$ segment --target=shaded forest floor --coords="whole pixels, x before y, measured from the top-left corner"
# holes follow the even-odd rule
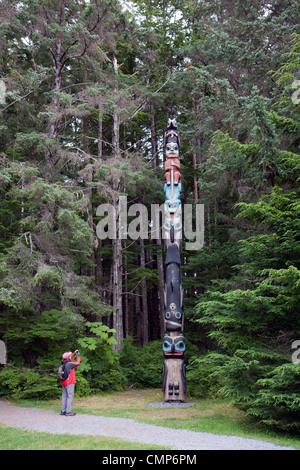
[[[76,413],[97,416],[125,418],[138,422],[176,429],[184,429],[199,432],[206,432],[220,435],[237,436],[266,441],[276,444],[300,449],[300,436],[283,434],[267,429],[248,416],[241,410],[231,404],[230,400],[222,399],[189,399],[194,405],[186,408],[159,408],[149,407],[150,403],[162,401],[162,392],[157,389],[147,389],[145,390],[130,390],[118,392],[100,394],[84,398],[75,399],[73,409]],[[39,401],[29,400],[12,401],[11,404],[18,406],[40,408],[60,412],[60,400]]]

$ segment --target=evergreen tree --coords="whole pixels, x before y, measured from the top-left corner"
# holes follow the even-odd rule
[[[198,305],[199,323],[209,325],[210,331],[209,336],[217,343],[219,354],[213,353],[208,355],[205,360],[196,360],[200,368],[204,367],[208,373],[205,380],[214,390],[217,381],[222,390],[247,407],[249,413],[259,417],[265,423],[283,429],[298,429],[299,404],[293,393],[299,382],[296,364],[291,364],[291,346],[299,334],[299,221],[298,154],[286,149],[291,148],[295,149],[293,132],[298,122],[294,119],[298,111],[291,99],[291,75],[289,86],[285,88],[279,106],[281,112],[290,113],[285,117],[270,110],[267,115],[273,129],[275,129],[272,152],[277,163],[277,180],[281,187],[276,186],[254,203],[238,203],[239,212],[238,217],[248,225],[248,236],[240,241],[239,260],[237,275],[226,281],[217,282],[215,291],[207,292]],[[256,154],[260,152],[260,142],[258,138],[252,143],[243,145],[224,137],[221,147],[223,152],[228,154],[232,151],[246,155]],[[288,63],[283,66],[280,73],[280,81],[287,85],[286,76],[281,74],[287,69],[293,69],[296,55],[290,54]],[[292,50],[297,51],[297,36]],[[284,149],[278,148],[279,136]],[[280,379],[285,373],[285,383]],[[201,386],[198,393],[203,393]]]
[[[90,378],[90,389],[125,386],[126,381],[118,362],[120,356],[128,378],[128,364],[123,358],[131,348],[131,335],[139,347],[161,336],[163,261],[161,240],[98,240],[96,228],[103,216],[96,212],[101,203],[110,203],[119,214],[119,196],[127,196],[128,205],[142,202],[150,212],[150,204],[163,202],[163,165],[162,138],[168,117],[177,118],[181,139],[181,165],[183,180],[183,202],[205,204],[205,247],[197,252],[183,253],[183,280],[185,292],[186,334],[202,351],[191,364],[189,387],[197,393],[222,390],[247,405],[250,413],[282,428],[296,429],[298,403],[295,397],[298,376],[289,360],[290,348],[299,331],[297,313],[299,300],[298,215],[299,126],[297,76],[299,61],[299,37],[296,32],[299,2],[293,1],[210,1],[134,1],[135,14],[130,13],[116,0],[23,0],[2,0],[0,7],[0,78],[8,91],[0,106],[0,332],[8,347],[9,368],[3,372],[0,393],[23,394],[34,383],[32,394],[50,396],[53,383],[45,376],[42,384],[38,375],[53,368],[53,357],[67,344],[79,343],[84,352],[82,388],[88,390],[84,377]],[[111,349],[119,349],[124,337],[130,340],[120,355]],[[283,375],[292,393],[286,392]],[[21,371],[21,364],[34,370]]]
[[[47,348],[42,331],[40,335],[30,332],[48,318],[45,312],[55,312],[55,316],[49,313],[49,325],[54,323],[53,333],[64,323],[64,336],[58,335],[56,348],[63,339],[68,340],[84,333],[84,318],[104,316],[110,312],[93,277],[84,274],[91,265],[96,236],[84,215],[85,204],[78,199],[82,193],[77,172],[83,163],[76,130],[81,126],[80,121],[84,112],[78,103],[80,82],[76,67],[82,67],[84,57],[99,52],[100,44],[109,44],[112,36],[109,30],[113,23],[113,16],[109,10],[110,4],[66,1],[62,2],[29,0],[22,3],[12,2],[9,7],[11,21],[1,23],[1,38],[11,53],[7,58],[3,53],[1,58],[8,87],[7,103],[2,111],[3,131],[9,139],[2,138],[2,150],[5,154],[2,184],[11,186],[11,199],[18,202],[20,212],[17,217],[18,234],[14,236],[14,243],[3,256],[1,268],[1,285],[2,333],[8,342],[9,350],[13,350],[13,343],[24,327],[22,322],[29,322],[27,337],[19,351],[23,351],[26,363],[33,367],[43,347]],[[22,113],[23,125],[10,125],[20,109]],[[103,37],[103,20],[108,28],[107,35]],[[30,93],[26,94],[21,90],[30,83]],[[16,326],[14,332],[10,318],[15,318]],[[36,349],[31,359],[26,356]],[[13,63],[11,56],[16,56],[17,60]],[[72,331],[66,335],[67,327]]]

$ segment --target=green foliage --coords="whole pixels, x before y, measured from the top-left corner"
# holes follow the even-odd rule
[[[257,91],[243,101],[253,126],[246,144],[220,131],[214,134],[213,145],[221,154],[224,170],[228,161],[247,162],[246,166],[261,169],[263,178],[255,179],[263,190],[256,201],[243,200],[234,206],[240,212],[235,216],[246,232],[238,238],[236,262],[232,269],[231,277],[213,280],[212,284],[199,299],[193,320],[206,328],[215,350],[193,360],[188,371],[192,392],[199,396],[225,394],[266,425],[282,430],[299,431],[299,402],[297,395],[299,384],[299,371],[298,364],[291,363],[291,344],[300,334],[299,311],[300,300],[299,281],[300,258],[299,245],[299,225],[300,221],[298,177],[299,161],[298,149],[293,140],[298,138],[296,121],[299,111],[292,103],[287,94],[292,92],[288,86],[294,78],[285,74],[279,82],[287,85],[276,108],[281,112],[270,111],[268,102],[258,97]],[[279,149],[280,132],[292,143],[287,150]],[[296,55],[289,56],[290,64],[280,70],[279,74],[294,70]],[[273,184],[266,191],[265,184],[267,180]],[[286,117],[279,112],[289,113]]]
[[[231,398],[238,405],[248,410],[256,399],[260,391],[262,382],[278,365],[285,363],[285,358],[278,354],[261,349],[255,348],[249,348],[247,349],[237,349],[233,355],[213,353],[209,353],[202,357],[196,357],[192,358],[191,365],[188,369],[188,375],[191,391],[194,395],[199,397],[226,396]]]
[[[162,381],[162,372],[163,358],[161,341],[154,341],[150,343],[142,348],[135,346],[131,338],[130,340],[124,341],[122,349],[120,353],[120,364],[129,384],[139,388],[156,387],[161,387]]]
[[[284,364],[291,354],[290,342],[300,332],[299,313],[300,298],[299,267],[300,258],[299,245],[299,215],[296,192],[285,193],[275,187],[271,194],[264,197],[255,204],[240,204],[242,211],[239,216],[255,222],[259,228],[255,235],[241,241],[240,258],[245,262],[238,266],[243,284],[243,289],[234,288],[225,293],[217,290],[206,293],[205,298],[198,303],[197,312],[200,317],[196,321],[210,327],[209,335],[217,344],[222,354],[211,353],[201,359],[194,359],[194,369],[191,373],[193,382],[197,373],[204,383],[194,385],[195,393],[202,395],[207,389],[210,394],[218,391],[231,397],[247,409],[249,413],[258,417],[266,424],[285,430],[298,430],[297,421],[299,414],[299,405],[294,393],[298,386],[298,369],[296,364]],[[280,379],[280,373],[284,374],[284,379]]]
[[[6,369],[0,370],[0,395],[3,396],[12,397],[13,399],[32,398],[42,399],[57,398],[60,396],[61,391],[58,387],[56,378],[54,373],[41,376],[39,373],[31,369],[25,368],[19,368],[11,365]]]
[[[259,419],[265,424],[270,427],[275,427],[283,431],[295,432],[299,433],[300,429],[300,401],[299,396],[300,374],[299,364],[286,363],[273,369],[270,373],[265,375],[262,379],[258,380],[257,384],[259,387],[257,394],[252,401],[251,405],[248,410],[248,414],[254,416]]]
[[[95,351],[97,347],[103,344],[112,345],[117,343],[112,335],[116,331],[113,329],[111,329],[107,326],[102,324],[102,322],[86,322],[86,326],[88,327],[90,332],[94,335],[78,339],[78,343],[80,347],[87,351]]]
[[[127,383],[127,379],[122,367],[120,367],[119,357],[118,353],[114,351],[109,346],[103,345],[94,350],[86,353],[86,360],[88,364],[88,368],[84,374],[84,376],[88,382],[90,390],[94,393],[101,391],[120,390],[126,387]]]
[[[56,289],[61,289],[63,285],[61,274],[57,268],[55,267],[45,266],[40,268],[34,277],[34,285],[37,286],[42,286],[46,284],[48,287]]]
[[[77,368],[76,373],[76,378],[75,397],[78,398],[85,397],[91,394],[92,390],[89,382]],[[61,387],[60,390],[61,392]]]
[[[261,295],[256,291],[236,289],[225,294],[214,292],[211,293],[208,301],[201,301],[198,305],[198,311],[201,315],[201,319],[197,320],[200,323],[208,323],[213,326],[209,336],[217,340],[219,347],[233,353],[237,348],[245,348],[250,344],[260,342],[259,338],[268,327],[270,328],[275,317],[280,314],[280,309],[276,304],[273,298]]]
[[[225,363],[226,365],[227,357],[224,355],[211,353],[207,353],[199,356],[193,356],[188,367],[186,372],[188,385],[189,395],[201,398],[214,397],[219,396],[222,385],[221,380],[216,375],[216,368],[222,368]]]
[[[161,340],[138,349],[133,340],[125,341],[120,357],[114,350],[113,329],[104,325],[104,317],[114,312],[113,247],[110,240],[96,240],[97,204],[116,201],[121,193],[127,195],[129,203],[161,203],[163,198],[162,138],[168,117],[177,117],[181,140],[182,201],[195,203],[197,185],[198,202],[205,204],[205,247],[197,252],[183,252],[182,274],[185,294],[185,332],[201,349],[201,356],[194,345],[187,346],[188,388],[197,395],[225,393],[247,407],[252,414],[282,429],[299,418],[295,391],[299,379],[289,360],[291,342],[300,335],[299,312],[300,297],[299,206],[299,113],[297,75],[299,71],[299,35],[297,29],[298,2],[224,0],[207,2],[159,1],[134,2],[138,21],[115,0],[80,2],[73,0],[13,0],[0,9],[0,69],[7,88],[6,103],[0,106],[0,336],[8,342],[9,368],[2,371],[1,394],[18,396],[52,396],[50,374],[64,350],[81,348],[82,364],[78,371],[77,396],[93,391],[116,389],[132,384],[140,387],[161,386],[162,359]],[[122,273],[118,287],[131,335],[139,337],[143,301],[147,300],[149,332],[158,338],[157,306],[159,281],[159,247],[148,240],[144,243],[121,241]],[[280,374],[285,378],[291,392],[289,397]],[[60,389],[54,384],[53,394]]]
[[[135,345],[133,339],[131,338],[123,342],[121,353],[120,354],[120,365],[127,379],[129,385],[139,388],[145,388],[162,387],[163,358],[162,345],[161,341],[152,341],[141,348]],[[198,352],[198,348],[194,345],[186,338],[187,352],[185,359],[186,363],[189,363],[190,358]]]

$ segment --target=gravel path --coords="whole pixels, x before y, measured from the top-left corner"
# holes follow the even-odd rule
[[[118,418],[111,418],[79,414],[73,417],[64,417],[55,412],[36,408],[15,407],[6,403],[0,402],[0,422],[7,425],[30,430],[58,434],[90,435],[94,435],[119,438],[130,441],[161,446],[169,446],[174,450],[288,450],[294,450],[290,447],[278,446],[274,444],[258,440],[231,436],[216,435],[203,432],[195,432],[187,430],[177,430],[169,428],[164,428],[153,425],[138,423],[130,419]]]

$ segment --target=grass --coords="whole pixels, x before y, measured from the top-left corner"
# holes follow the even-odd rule
[[[153,389],[145,390],[131,390],[98,395],[74,400],[73,410],[78,413],[114,417],[128,418],[141,422],[180,429],[187,429],[200,432],[237,436],[263,440],[279,445],[288,446],[300,449],[300,436],[295,436],[272,431],[260,425],[242,411],[233,406],[227,399],[201,399],[192,400],[195,405],[187,408],[156,408],[147,406],[152,402],[162,401],[161,391]],[[58,436],[45,433],[38,433],[0,427],[0,449],[4,449],[3,445],[7,446],[32,445],[38,440],[40,448],[49,449],[63,448],[63,439],[70,441],[69,436],[62,435]],[[118,439],[110,439],[92,436],[80,436],[80,439],[73,439],[72,442],[75,448],[115,450],[120,449],[127,450],[151,449],[151,446],[143,446]],[[29,406],[60,411],[60,400],[41,401],[25,400],[10,403],[19,406]],[[31,447],[9,447],[28,449]],[[41,447],[46,445],[51,447]]]

